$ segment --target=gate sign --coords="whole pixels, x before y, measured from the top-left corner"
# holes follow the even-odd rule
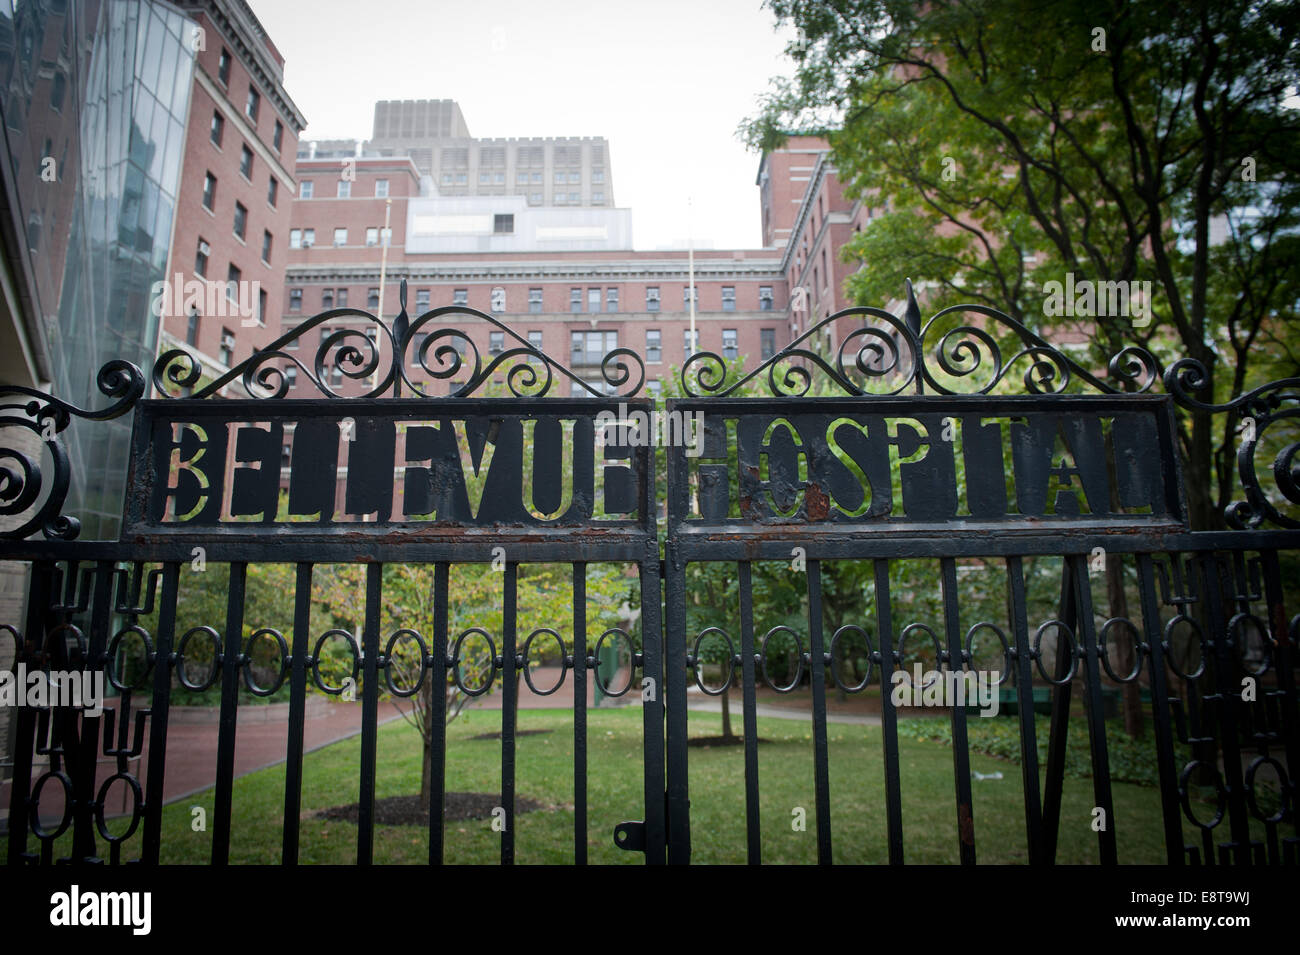
[[[834,399],[677,401],[670,406],[685,413],[705,410],[703,447],[696,458],[675,450],[670,468],[689,469],[690,480],[676,484],[669,505],[671,528],[740,531],[755,524],[818,526],[841,531],[848,525],[870,525],[874,531],[922,526],[987,533],[991,529],[1098,528],[1139,531],[1186,528],[1186,510],[1180,483],[1170,401],[1161,395],[1037,398],[974,396],[859,401]]]
[[[505,525],[540,528],[653,528],[648,447],[606,445],[596,439],[597,421],[609,402],[553,400],[537,403],[538,411],[522,411],[517,400],[445,400],[306,401],[215,401],[205,402],[145,401],[138,408],[123,535],[194,532],[197,528],[256,531],[256,525],[331,527],[351,532],[406,526],[421,531]],[[648,409],[651,403],[643,399],[623,403]]]

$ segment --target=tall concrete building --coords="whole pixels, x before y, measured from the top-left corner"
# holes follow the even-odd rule
[[[358,156],[409,157],[421,176],[429,176],[438,196],[519,196],[530,206],[615,207],[608,141],[602,137],[472,138],[459,105],[453,100],[392,101],[377,102],[370,141],[344,140],[305,142],[299,152],[299,159],[345,159]]]

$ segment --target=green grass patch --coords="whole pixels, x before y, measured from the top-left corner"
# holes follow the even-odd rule
[[[516,816],[516,861],[522,863],[571,863],[574,849],[573,713],[567,710],[532,710],[519,713],[519,729],[551,730],[517,739],[517,793],[539,801],[548,808]],[[759,718],[759,783],[763,862],[814,863],[817,857],[816,794],[810,719]],[[618,822],[643,819],[642,711],[633,707],[589,713],[587,850],[592,863],[638,864],[643,857],[614,847],[612,833]],[[834,862],[887,863],[883,749],[880,727],[829,725],[830,811]],[[906,862],[956,863],[958,842],[951,748],[919,736],[911,722],[926,722],[928,733],[937,733],[946,721],[905,721],[898,748]],[[746,858],[744,747],[692,747],[689,753],[693,863],[743,863]],[[313,818],[315,811],[358,801],[359,735],[305,756],[299,855],[302,863],[350,864],[356,860],[357,827],[349,822]],[[982,752],[988,730],[972,728],[971,770],[987,774],[1001,770],[1003,779],[972,781],[975,845],[980,862],[1019,863],[1027,861],[1021,774],[1000,757]],[[285,771],[282,765],[245,775],[234,782],[230,862],[271,864],[280,862]],[[500,740],[470,738],[500,729],[500,712],[472,711],[448,728],[447,790],[499,793],[501,776]],[[1118,781],[1112,786],[1121,862],[1165,862],[1158,790]],[[212,789],[163,809],[162,862],[205,865],[210,859],[214,804]],[[418,734],[399,720],[379,727],[376,791],[379,798],[418,792],[421,750]],[[1084,864],[1098,861],[1097,835],[1092,829],[1093,786],[1066,780],[1057,861]],[[447,822],[445,860],[450,863],[490,864],[499,861],[500,834],[485,819]],[[420,865],[427,861],[428,830],[417,826],[376,826],[375,862]],[[717,713],[690,713],[691,736],[716,736],[720,725]],[[191,829],[195,805],[207,811],[207,832]],[[125,843],[124,859],[140,855],[140,833]],[[56,843],[56,857],[68,854],[71,839],[67,834]],[[122,832],[126,822],[120,819],[109,828]]]

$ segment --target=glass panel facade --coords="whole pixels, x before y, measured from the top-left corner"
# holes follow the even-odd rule
[[[7,161],[17,194],[9,197],[11,212],[27,235],[27,249],[7,249],[11,258],[26,257],[32,276],[32,312],[44,322],[23,321],[37,352],[37,373],[49,379],[52,393],[81,407],[102,408],[110,401],[94,386],[98,369],[110,359],[126,359],[148,373],[157,351],[164,297],[155,297],[155,283],[164,282],[175,210],[194,61],[190,21],[169,5],[145,0],[107,0],[101,3],[17,3],[0,0],[0,112],[8,131]],[[129,416],[79,431],[74,423],[64,435],[73,470],[66,511],[82,520],[81,539],[116,538],[123,498],[131,420]],[[27,373],[0,360],[0,376],[16,382]],[[60,109],[52,108],[53,64],[58,64]]]

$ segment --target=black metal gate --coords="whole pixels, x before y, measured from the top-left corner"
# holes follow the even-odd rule
[[[139,859],[159,861],[171,695],[221,685],[211,862],[229,860],[240,683],[259,696],[290,687],[282,861],[298,862],[307,683],[336,696],[350,680],[362,701],[357,861],[374,856],[379,697],[412,695],[427,681],[477,695],[502,681],[500,861],[514,861],[517,677],[527,680],[534,645],[559,643],[562,681],[573,673],[574,862],[588,860],[588,689],[606,641],[632,646],[627,687],[641,690],[645,818],[616,827],[614,842],[655,862],[691,860],[688,686],[714,696],[741,682],[747,860],[763,859],[757,692],[809,690],[817,859],[857,858],[855,846],[834,838],[827,698],[881,687],[880,774],[857,782],[879,788],[890,863],[904,862],[904,790],[894,689],[929,690],[899,678],[922,645],[929,651],[930,682],[1007,690],[1017,709],[1026,859],[1056,860],[1072,694],[1082,687],[1100,862],[1119,860],[1106,724],[1106,684],[1148,691],[1168,862],[1296,862],[1299,843],[1292,771],[1299,764],[1294,644],[1300,619],[1286,615],[1289,552],[1300,550],[1300,523],[1279,509],[1297,503],[1296,441],[1272,441],[1295,418],[1296,381],[1275,382],[1222,407],[1198,402],[1196,364],[1182,360],[1164,371],[1165,396],[1147,393],[1161,375],[1151,355],[1132,347],[1113,360],[1108,384],[1004,315],[976,306],[977,324],[957,324],[947,309],[922,328],[913,302],[905,320],[876,309],[851,309],[824,321],[739,381],[709,352],[690,357],[659,433],[638,356],[624,348],[605,356],[593,387],[490,316],[455,306],[408,318],[404,308],[390,328],[364,311],[338,308],[310,319],[217,380],[202,385],[197,361],[182,351],[162,355],[153,373],[156,399],[135,367],[111,362],[99,377],[111,407],[92,412],[13,386],[0,424],[27,434],[7,450],[0,514],[21,516],[0,558],[31,563],[26,620],[3,622],[16,647],[15,669],[104,674],[121,698],[97,715],[81,701],[19,708],[8,834],[9,864],[121,857],[139,827]],[[123,529],[118,542],[82,542],[61,509],[72,471],[59,437],[74,417],[103,420],[131,411],[136,417]],[[1251,416],[1238,456],[1246,500],[1229,510],[1233,531],[1190,533],[1179,468],[1175,407]],[[502,572],[501,632],[470,627],[492,647],[484,685],[464,682],[465,632],[449,630],[452,566],[496,563]],[[573,645],[569,653],[555,627],[537,627],[521,639],[516,605],[519,567],[545,561],[571,568]],[[634,566],[640,592],[639,639],[616,627],[588,639],[587,566],[602,561]],[[322,629],[312,618],[313,572],[325,563],[365,568],[357,633]],[[952,834],[961,863],[977,860],[967,705],[947,699],[955,797]],[[383,625],[385,565],[430,567],[434,610],[432,632]],[[264,561],[294,566],[292,637],[247,615],[247,565]],[[187,628],[177,618],[188,566],[200,560],[229,566],[224,618]],[[802,591],[805,627],[756,620],[754,578],[768,562],[788,564]],[[721,565],[737,590],[735,626],[693,630],[689,570]],[[444,862],[445,715],[433,709],[428,861]],[[1049,620],[1031,619],[1026,562],[1059,560],[1058,595]],[[935,619],[913,619],[916,593],[900,591],[894,573],[908,561],[924,564],[937,586]],[[991,615],[962,586],[964,568],[977,557],[998,581],[1006,611]],[[862,575],[856,608],[843,620],[826,610],[826,580],[847,566]],[[1137,613],[1102,611],[1093,587],[1109,573],[1133,584]],[[450,316],[491,324],[511,345],[484,358]],[[1051,690],[1047,753],[1038,751],[1034,677]],[[395,646],[418,647],[414,683],[394,680]],[[328,642],[342,643],[346,680],[333,684],[322,668]],[[128,826],[110,830],[108,792],[125,786]],[[856,324],[831,358],[811,346],[848,319]],[[726,648],[712,685],[700,650],[705,637]],[[665,443],[665,516],[656,499],[655,443]],[[1275,450],[1274,489],[1260,486],[1254,457]],[[313,363],[296,357],[326,322],[360,324],[320,335]],[[206,644],[211,667],[196,680],[185,660]],[[276,662],[269,684],[258,682],[259,642]],[[320,399],[291,398],[288,369]],[[42,812],[52,786],[62,791],[63,813]],[[421,381],[452,381],[448,397],[431,397]],[[558,378],[585,397],[549,398]],[[358,396],[340,398],[340,377],[363,383]],[[243,386],[252,399],[221,398],[225,386]],[[510,397],[474,397],[499,381]],[[764,397],[740,397],[751,384],[766,385]],[[126,646],[143,662],[128,674]],[[101,753],[115,772],[99,780]]]

